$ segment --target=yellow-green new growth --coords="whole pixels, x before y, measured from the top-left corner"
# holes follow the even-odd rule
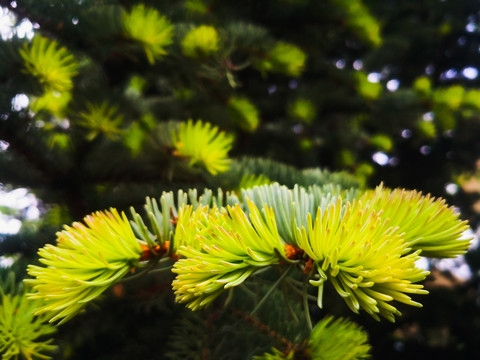
[[[122,122],[123,116],[117,113],[117,107],[110,107],[108,103],[104,102],[102,104],[96,104],[88,103],[86,106],[86,110],[79,114],[81,119],[79,125],[90,130],[87,139],[92,140],[102,133],[112,140],[121,133],[119,126]]]
[[[71,92],[60,92],[53,90],[51,91],[46,91],[43,95],[39,97],[33,98],[30,104],[30,109],[34,112],[39,112],[44,111],[48,112],[58,118],[62,118],[69,103],[72,97]]]
[[[360,201],[349,202],[343,208],[340,197],[336,203],[332,204],[323,212],[319,210],[314,220],[308,213],[307,226],[296,230],[296,243],[314,262],[318,274],[316,280],[310,280],[311,284],[318,287],[318,306],[322,307],[323,286],[326,280],[330,281],[338,293],[356,314],[361,308],[378,320],[380,315],[391,321],[395,321],[395,315],[402,315],[391,303],[393,300],[416,306],[422,305],[411,300],[407,293],[423,294],[427,293],[422,286],[414,283],[423,280],[429,272],[416,268],[415,261],[419,259],[419,251],[411,253],[408,245],[396,228],[391,226],[388,218],[382,218],[381,213],[373,210]]]
[[[353,74],[356,89],[360,96],[367,100],[375,100],[379,98],[382,93],[382,85],[379,83],[373,83],[368,80],[367,74],[361,71],[358,71]]]
[[[381,31],[378,21],[372,16],[369,10],[361,0],[332,0],[333,3],[345,14],[347,26],[351,28],[358,36],[371,45],[375,47],[380,46],[382,42]]]
[[[188,32],[181,42],[182,50],[184,55],[191,58],[200,58],[212,55],[218,51],[218,44],[219,40],[217,31],[214,27],[210,26],[203,25],[198,27],[194,28]]]
[[[288,112],[291,117],[296,120],[303,122],[307,124],[311,124],[313,120],[316,116],[316,110],[314,105],[309,99],[300,98],[291,103],[288,107]]]
[[[280,73],[290,76],[296,77],[300,76],[304,69],[307,56],[300,48],[288,43],[280,41],[269,51],[265,59],[262,59],[254,65],[262,72],[268,71]]]
[[[233,120],[243,129],[250,132],[255,131],[258,126],[260,122],[259,115],[257,108],[252,104],[250,100],[242,97],[233,97],[229,99],[228,105],[230,114]]]
[[[25,281],[33,286],[33,292],[28,296],[32,299],[41,299],[46,302],[37,310],[36,314],[45,314],[50,317],[50,322],[60,320],[60,324],[65,322],[81,311],[85,306],[128,273],[133,267],[137,265],[142,253],[141,247],[130,226],[125,214],[120,215],[114,208],[109,211],[97,212],[84,218],[85,224],[74,222],[72,227],[66,226],[64,231],[57,233],[57,246],[49,244],[39,250],[40,260],[46,267],[31,265],[27,268],[29,275],[35,277]]]
[[[259,356],[255,356],[251,359],[254,360],[294,360],[295,358],[294,356],[295,354],[293,350],[290,351],[286,354],[275,348],[272,348],[272,353],[264,353],[263,355]]]
[[[47,323],[48,317],[44,315],[37,316],[34,314],[35,309],[43,302],[28,300],[25,295],[25,291],[15,294],[2,294],[0,305],[0,352],[2,360],[33,359],[51,359],[51,357],[45,354],[54,351],[58,346],[52,345],[53,339],[45,339],[44,337],[52,334],[57,330],[52,326]]]
[[[208,206],[201,206],[194,210],[192,205],[185,205],[180,208],[178,214],[178,218],[176,222],[176,227],[172,243],[170,245],[172,254],[177,254],[181,247],[192,247],[196,249],[201,249],[200,240],[203,237],[204,233],[208,231],[208,222],[212,220],[215,216],[218,220],[219,212],[215,210],[210,210]]]
[[[306,358],[314,360],[358,360],[370,358],[369,354],[370,348],[367,333],[358,325],[346,319],[342,318],[335,319],[331,316],[327,316],[318,322],[312,331],[308,340],[306,347],[302,346],[297,349],[282,352],[275,348],[272,348],[272,352],[253,357],[253,360],[291,360],[296,359],[298,355],[303,359],[307,354]]]
[[[398,189],[391,190],[379,186],[373,191],[368,191],[361,197],[362,201],[374,209],[382,212],[382,218],[388,218],[392,227],[399,227],[399,231],[405,233],[405,241],[413,251],[421,250],[421,256],[440,258],[452,258],[467,252],[471,239],[461,239],[462,235],[469,227],[466,221],[459,220],[459,215],[453,208],[446,205],[444,199],[436,199],[428,195],[424,196],[421,192]]]
[[[180,246],[178,253],[183,258],[176,262],[172,270],[177,276],[172,285],[176,295],[176,300],[181,303],[186,302],[188,307],[194,310],[207,306],[226,289],[240,285],[253,273],[263,267],[278,263],[285,256],[284,244],[278,233],[274,215],[271,209],[265,207],[265,218],[261,216],[260,212],[252,202],[248,201],[249,217],[243,212],[238,204],[234,207],[228,207],[229,210],[213,208],[209,214],[200,209],[206,221],[196,223],[199,229],[194,235],[198,240],[195,246]],[[200,231],[204,226],[206,231]],[[193,243],[190,239],[187,243]]]
[[[273,70],[276,71],[281,72],[288,76],[292,76],[297,77],[303,72],[306,60],[306,54],[299,48],[291,44],[283,42],[278,42],[273,49],[269,52],[269,59],[273,65]]]
[[[368,343],[368,337],[366,332],[358,325],[346,319],[342,318],[335,319],[331,316],[327,316],[320,321],[318,323],[312,331],[308,343],[310,356],[312,360],[357,360],[370,358],[369,354],[371,346]]]
[[[262,174],[258,175],[246,173],[242,177],[237,187],[236,191],[240,196],[241,194],[241,190],[244,189],[248,189],[252,188],[256,186],[260,186],[270,184],[272,183],[272,181]]]
[[[54,40],[48,39],[37,34],[30,44],[26,44],[19,51],[20,55],[24,61],[24,71],[29,74],[37,78],[47,91],[57,90],[58,91],[69,91],[73,86],[72,79],[77,73],[78,65],[74,58],[65,47],[60,47],[58,43]]]
[[[233,136],[219,131],[218,127],[214,126],[207,122],[198,121],[194,123],[191,119],[186,123],[181,123],[178,128],[172,135],[172,142],[175,149],[175,155],[188,158],[190,165],[199,164],[203,166],[214,176],[218,173],[227,171],[229,169],[230,161],[228,154],[232,146]]]
[[[143,4],[135,5],[129,12],[124,12],[122,20],[124,31],[127,37],[139,42],[142,46],[149,62],[152,64],[167,54],[165,48],[173,43],[173,27],[167,18],[163,16],[155,9],[145,7]]]

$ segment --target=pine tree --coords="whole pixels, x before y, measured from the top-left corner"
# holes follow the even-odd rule
[[[462,216],[443,199],[445,183],[466,189],[475,180],[476,138],[480,108],[477,69],[472,66],[478,55],[476,2],[468,0],[386,2],[361,0],[298,1],[284,0],[238,3],[209,0],[161,1],[131,1],[56,0],[49,2],[0,0],[3,17],[14,19],[16,26],[0,40],[0,179],[4,189],[28,188],[41,202],[42,214],[35,222],[7,207],[1,209],[23,221],[20,233],[1,236],[0,254],[16,259],[10,269],[2,269],[0,315],[0,348],[3,358],[114,359],[348,359],[381,358],[436,350],[428,345],[410,346],[421,331],[443,328],[427,325],[428,310],[412,310],[433,297],[423,286],[429,272],[418,267],[420,256],[432,259],[454,258],[465,254],[471,242],[465,217],[476,222],[476,214],[468,208],[472,196],[462,203]],[[453,335],[439,346],[444,356],[471,356],[464,344],[475,344],[475,336],[456,339]],[[19,24],[32,24],[33,35],[21,36]],[[474,288],[477,277],[459,290]],[[457,301],[474,304],[461,293]],[[412,337],[407,328],[418,326]],[[468,254],[474,267],[476,255]]]

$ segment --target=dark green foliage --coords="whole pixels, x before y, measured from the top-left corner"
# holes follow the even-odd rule
[[[220,174],[215,180],[221,183],[223,189],[236,189],[238,182],[244,174],[263,175],[273,182],[277,182],[291,188],[296,184],[306,187],[313,185],[321,185],[334,183],[344,189],[348,189],[352,187],[358,187],[358,180],[351,175],[345,172],[332,172],[316,168],[308,169],[298,169],[294,166],[284,164],[270,159],[245,157],[233,162],[230,170],[223,174]]]

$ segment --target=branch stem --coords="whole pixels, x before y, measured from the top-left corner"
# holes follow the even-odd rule
[[[278,279],[274,284],[267,292],[256,306],[252,311],[252,312],[249,314],[253,316],[261,307],[268,298],[283,280],[287,275],[291,269],[291,267],[288,267]]]

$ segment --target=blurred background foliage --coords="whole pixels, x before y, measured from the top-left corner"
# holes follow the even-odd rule
[[[214,0],[149,1],[93,0],[0,0],[0,201],[1,218],[0,251],[3,266],[10,266],[22,278],[27,263],[35,262],[37,248],[55,241],[55,233],[63,224],[80,219],[87,213],[113,206],[122,209],[142,206],[145,196],[158,197],[165,190],[211,187],[237,191],[242,187],[278,181],[286,185],[335,182],[350,186],[372,187],[382,181],[389,187],[406,187],[446,198],[476,230],[480,213],[480,81],[480,17],[478,0],[327,0],[280,0],[229,2]],[[354,318],[368,330],[375,359],[474,359],[480,336],[479,285],[480,251],[475,247],[466,257],[467,264],[456,259],[457,274],[446,270],[452,263],[431,262],[432,276],[426,284],[431,293],[420,310],[407,309],[397,324],[376,323],[361,316]],[[88,359],[161,358],[164,349],[175,347],[167,341],[170,330],[184,314],[165,291],[168,283],[146,281],[113,288],[101,307],[58,329],[59,359]],[[181,155],[172,135],[187,119],[201,119],[234,136],[229,170],[215,176]],[[214,320],[220,322],[223,334],[242,332],[227,327],[232,318],[220,319],[212,312],[205,323],[211,341],[218,333],[208,330]],[[334,302],[328,306],[341,316],[344,309]],[[311,311],[321,317],[319,309]]]

